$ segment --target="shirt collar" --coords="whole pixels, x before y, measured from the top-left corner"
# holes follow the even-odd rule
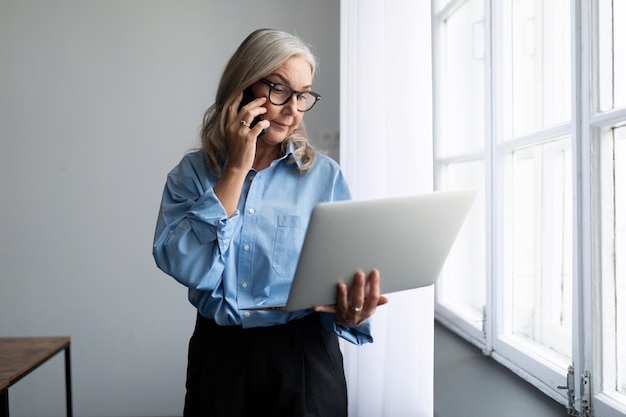
[[[295,146],[291,140],[289,140],[286,145],[285,154],[281,159],[287,159],[289,162],[293,160],[292,154],[293,155],[295,151]],[[301,160],[296,160],[295,162],[298,168],[302,165],[302,164]]]

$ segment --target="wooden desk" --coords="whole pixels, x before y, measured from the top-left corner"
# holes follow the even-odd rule
[[[21,338],[0,338],[0,417],[9,417],[9,396],[8,389],[24,377],[61,351],[65,351],[66,409],[68,417],[72,417],[71,382],[70,347],[70,337],[25,337]]]

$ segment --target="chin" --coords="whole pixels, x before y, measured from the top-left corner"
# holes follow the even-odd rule
[[[284,141],[293,133],[293,129],[288,130],[290,131],[281,130],[277,131],[273,130],[270,127],[264,136],[267,140],[272,142],[273,143],[280,143]]]
[[[274,135],[267,132],[266,134],[262,136],[259,140],[267,144],[268,145],[278,145],[280,144],[286,140],[287,136],[283,135]]]

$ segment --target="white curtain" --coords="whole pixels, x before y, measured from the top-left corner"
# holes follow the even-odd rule
[[[355,199],[363,199],[414,194],[432,191],[431,13],[429,0],[341,0],[341,163]],[[389,304],[380,308],[372,320],[375,343],[357,348],[347,343],[342,344],[348,384],[351,417],[433,417],[433,344],[434,292],[432,286],[391,295]]]

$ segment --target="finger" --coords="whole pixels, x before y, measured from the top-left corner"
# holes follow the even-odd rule
[[[389,300],[388,301],[388,297],[381,295],[378,300],[378,302],[377,306],[381,306],[387,304]]]
[[[365,274],[363,271],[359,271],[355,274],[350,290],[350,301],[352,308],[363,308],[365,299],[365,287],[366,283]]]
[[[236,118],[237,114],[239,113],[238,109],[241,102],[243,98],[243,92],[241,92],[235,99],[228,108],[227,116],[227,120],[228,124],[232,123]]]
[[[380,275],[379,271],[375,267],[370,273],[368,277],[367,282],[365,301],[365,308],[369,311],[374,311],[379,303],[380,297]]]
[[[348,288],[346,284],[342,282],[337,284],[337,292],[336,313],[345,313],[348,309]]]
[[[250,128],[250,132],[253,134],[254,138],[256,138],[260,135],[263,130],[269,128],[270,122],[266,120],[262,120],[257,123],[256,123],[254,127]]]
[[[370,273],[368,281],[369,286],[366,298],[366,303],[369,308],[375,309],[375,307],[386,304],[388,302],[388,298],[380,294],[380,273],[377,269],[373,269]]]
[[[243,98],[243,93],[240,93],[229,106],[226,112],[226,130],[227,136],[232,137],[236,135],[240,134],[240,130],[243,126],[241,123],[241,118],[239,115],[239,105]]]
[[[341,282],[337,284],[336,300],[336,304],[322,305],[317,305],[313,306],[314,311],[319,312],[323,312],[334,313],[338,315],[343,317],[348,308],[348,296],[347,298],[348,291],[347,287],[345,283]]]
[[[258,116],[267,112],[267,108],[263,106],[267,100],[265,97],[259,97],[242,106],[238,113],[241,120],[245,120],[246,123],[249,124]],[[239,103],[236,108],[239,108]],[[241,100],[238,102],[241,103]]]
[[[337,309],[335,304],[332,304],[328,305],[317,305],[313,306],[313,310],[316,312],[336,313]]]
[[[368,279],[368,296],[374,298],[380,298],[380,272],[375,267],[370,273]]]

